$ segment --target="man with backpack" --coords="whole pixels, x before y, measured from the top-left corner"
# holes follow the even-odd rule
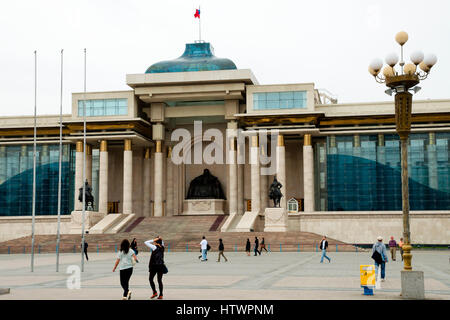
[[[378,274],[378,269],[381,264],[381,281],[384,282],[385,280],[385,265],[388,261],[388,257],[385,244],[381,241],[383,240],[381,236],[377,236],[377,242],[373,245],[372,250],[372,259],[374,259],[375,263],[375,271],[376,277]]]

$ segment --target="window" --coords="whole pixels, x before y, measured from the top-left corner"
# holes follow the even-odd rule
[[[306,91],[288,91],[284,92],[263,92],[253,93],[254,110],[260,110],[283,109],[306,108]]]
[[[106,99],[84,100],[78,100],[78,116],[83,116],[83,112],[84,106],[86,109],[86,116],[100,116],[123,115],[128,115],[128,107],[127,103],[128,99],[125,98],[121,99]]]
[[[319,173],[318,190],[318,198],[325,198],[325,206],[321,206],[322,210],[326,209],[332,211],[368,211],[401,210],[402,206],[401,163],[400,141],[397,134],[384,134],[384,143],[378,144],[377,135],[360,135],[361,147],[355,147],[352,143],[353,136],[336,136],[332,142],[331,137],[327,137],[327,154],[324,166],[320,162],[316,165]],[[409,141],[408,164],[410,203],[411,210],[450,210],[450,151],[449,147],[450,133],[440,131],[436,136],[436,145],[429,144],[428,135],[423,133],[411,133]],[[337,149],[330,146],[337,144]]]
[[[295,198],[291,198],[288,202],[288,212],[293,213],[297,213],[298,211],[298,202]]]

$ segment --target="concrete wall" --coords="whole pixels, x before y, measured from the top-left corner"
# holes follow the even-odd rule
[[[27,236],[31,236],[32,222],[32,216],[26,217],[0,217],[0,242],[18,238]],[[56,235],[57,231],[57,216],[35,216],[35,235],[49,235],[53,234]],[[62,235],[69,233],[71,217],[70,215],[65,215],[61,217],[60,231]]]
[[[369,212],[318,212],[307,214],[289,215],[289,231],[302,231],[315,233],[349,243],[374,243],[380,234],[386,243],[392,235],[398,241],[400,237],[403,237],[403,226],[402,213],[399,211]],[[413,211],[410,215],[410,222],[411,242],[415,244],[450,244],[450,211]]]

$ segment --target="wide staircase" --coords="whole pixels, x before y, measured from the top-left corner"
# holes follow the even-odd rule
[[[223,239],[226,251],[245,251],[246,240],[250,239],[253,248],[255,236],[261,240],[264,236],[267,249],[274,252],[287,251],[318,251],[318,244],[323,236],[317,234],[305,232],[220,232],[220,227],[225,221],[226,216],[174,216],[172,217],[161,217],[137,218],[122,232],[115,234],[88,234],[84,236],[88,244],[88,252],[114,252],[118,250],[123,239],[136,239],[138,243],[138,250],[148,250],[142,242],[159,236],[163,238],[167,251],[199,252],[200,248],[199,243],[204,235],[211,246],[213,251],[217,251],[219,237]],[[31,253],[31,237],[29,236],[0,243],[0,253]],[[36,235],[35,240],[35,253],[48,253],[56,251],[56,235]],[[81,236],[64,234],[60,238],[59,252],[64,253],[80,252]],[[333,239],[328,238],[329,250],[334,251],[356,251],[355,246]]]

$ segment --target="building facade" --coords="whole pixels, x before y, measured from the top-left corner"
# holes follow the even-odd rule
[[[83,109],[86,113],[86,179],[93,188],[94,210],[103,214],[120,213],[146,217],[191,214],[231,214],[242,215],[247,211],[257,211],[261,216],[269,205],[268,189],[275,175],[282,185],[282,206],[288,209],[290,217],[303,214],[329,215],[333,213],[384,212],[401,210],[400,145],[395,129],[394,102],[340,104],[325,98],[312,83],[273,85],[260,85],[250,70],[237,68],[231,60],[215,57],[210,43],[187,44],[184,54],[179,58],[154,64],[141,74],[128,74],[125,78],[130,91],[72,93],[72,113],[63,116],[63,154],[62,215],[83,209],[78,199],[79,189],[83,183]],[[450,209],[450,100],[414,100],[413,105],[412,130],[409,142],[409,180],[411,211],[440,212],[447,220]],[[31,216],[33,157],[33,117],[0,117],[0,216]],[[55,215],[57,210],[59,139],[59,116],[39,116],[37,122],[37,170],[36,215]],[[189,203],[186,197],[190,182],[202,173],[205,168],[219,179],[227,199],[216,203]],[[188,150],[206,150],[213,144],[219,145],[223,163],[207,163]],[[261,175],[261,169],[272,164],[255,161],[269,156],[276,161],[276,172]],[[277,129],[277,140],[262,143],[259,133]],[[190,142],[184,141],[183,152],[179,153],[181,141],[174,139],[174,132],[189,133]],[[226,133],[238,129],[245,137],[243,146]],[[172,161],[174,151],[188,161],[177,164]],[[197,139],[194,123],[201,124],[202,135]],[[209,136],[217,137],[220,133],[224,137],[222,142]],[[295,221],[289,224],[295,229]]]

